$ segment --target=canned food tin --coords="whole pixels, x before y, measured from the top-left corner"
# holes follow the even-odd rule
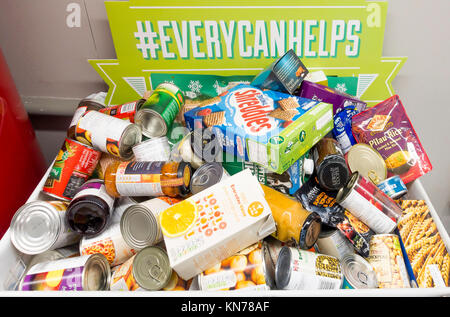
[[[107,94],[106,92],[98,92],[100,93],[95,93],[88,96],[80,101],[76,110],[72,118],[72,120],[67,131],[67,137],[71,139],[75,138],[76,125],[79,119],[86,111],[93,110],[98,111],[105,107],[105,98]]]
[[[111,221],[113,223],[120,223],[122,217],[127,208],[131,206],[148,200],[152,198],[151,197],[143,196],[132,197],[126,196],[124,196],[117,199],[114,208],[114,210]]]
[[[149,138],[162,136],[166,135],[168,131],[171,127],[177,115],[185,103],[185,98],[181,90],[175,85],[168,83],[163,83],[158,85],[151,95],[141,107],[135,116],[135,121],[142,129],[142,133]]]
[[[342,151],[337,141],[332,138],[323,138],[313,147],[313,154],[316,170],[318,182],[320,186],[327,190],[337,190],[344,186],[348,179],[349,175],[349,171]]]
[[[111,266],[115,266],[123,263],[136,253],[134,249],[127,244],[122,236],[119,223],[113,223],[102,233],[93,237],[83,237],[80,242],[79,246],[80,254],[85,255],[99,253],[103,254],[107,259]]]
[[[106,114],[95,111],[86,111],[78,121],[75,134],[78,141],[93,146],[94,148],[106,153],[125,159],[131,159],[133,155],[132,148],[133,146],[141,141],[142,137],[141,130],[139,126],[130,122],[113,117]]]
[[[402,209],[389,197],[370,181],[363,177],[356,171],[345,186],[339,190],[335,201],[363,222],[377,234],[390,233],[396,228],[398,220],[402,214]]]
[[[200,290],[205,291],[230,290],[268,290],[266,283],[260,244],[256,244],[249,247],[226,259],[214,266],[198,275],[197,276],[197,280]]]
[[[50,172],[43,187],[43,192],[53,197],[67,201],[71,200],[79,188],[93,173],[102,153],[88,146],[76,141],[66,138],[57,156]]]
[[[387,169],[385,161],[381,155],[374,148],[369,145],[363,143],[359,143],[352,146],[348,152],[347,161],[351,172],[358,172],[364,177],[370,180],[375,184],[381,182],[386,179],[387,175]]]
[[[396,199],[400,198],[408,192],[407,188],[403,182],[400,176],[396,175],[392,177],[385,180],[384,181],[377,184],[378,188],[379,188],[388,196],[393,199]]]
[[[319,253],[332,256],[337,258],[341,260],[343,258],[347,255],[353,255],[355,250],[353,246],[350,242],[338,229],[330,228],[325,230],[322,228],[318,239],[316,243],[317,247]]]
[[[337,258],[331,256],[325,255],[290,247],[283,247],[279,254],[276,266],[276,284],[279,289],[298,290],[338,289],[342,287],[343,277],[340,262]]]
[[[49,250],[42,253],[37,254],[33,256],[27,266],[26,272],[28,272],[30,268],[39,263],[57,260],[65,258],[74,257],[80,256],[78,245],[74,244],[69,246],[60,248],[53,250]]]
[[[160,137],[156,137],[142,142],[136,145],[132,148],[136,161],[169,161],[170,155],[171,150],[168,142],[168,138],[165,136]]]
[[[38,254],[50,250],[70,245],[78,242],[81,236],[69,228],[65,221],[65,216],[68,205],[68,202],[56,201],[35,201],[26,204],[17,210],[12,219],[10,227],[11,233],[11,242],[18,250],[26,254]]]
[[[159,214],[171,206],[181,201],[180,200],[168,197],[157,197],[128,207],[121,218],[120,225],[121,231],[125,241],[131,247],[137,250],[143,249],[147,246],[151,246],[163,241],[163,237],[159,222]]]
[[[229,175],[224,169],[220,163],[214,162],[206,163],[197,169],[191,177],[190,190],[192,194],[196,194],[209,187],[216,184],[229,177]]]
[[[370,242],[370,251],[368,261],[374,268],[377,278],[379,288],[410,288],[409,279],[404,261],[398,236],[394,234],[381,234],[373,236]]]
[[[104,255],[98,254],[67,258],[47,262],[39,263],[33,266],[24,277],[19,287],[20,290],[25,291],[41,290],[46,291],[93,291],[108,290],[111,276],[110,266]]]
[[[136,101],[131,102],[120,105],[117,105],[105,108],[98,110],[99,112],[121,119],[126,120],[132,123],[134,123],[134,118],[135,114],[145,102],[147,100],[142,98]]]
[[[154,291],[161,290],[169,284],[172,275],[172,271],[167,254],[163,249],[155,246],[150,246],[141,250],[135,255],[119,266],[115,267],[112,276],[110,289],[113,291],[119,290],[124,291],[134,291],[143,290]]]
[[[341,259],[341,265],[344,276],[343,289],[370,289],[378,287],[378,283],[376,278],[376,274],[371,264],[362,257],[358,255],[354,254],[349,254]]]

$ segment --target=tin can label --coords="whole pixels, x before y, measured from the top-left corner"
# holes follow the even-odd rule
[[[123,133],[128,126],[133,123],[127,121],[118,119],[96,111],[88,111],[79,119],[76,129],[75,136],[77,140],[83,143],[88,144],[101,151],[107,153],[120,157],[120,153],[119,150]]]
[[[343,276],[340,265],[339,260],[334,257],[291,248],[292,260],[292,265],[291,278],[286,288],[287,289],[312,290],[313,289],[338,289],[341,287]]]
[[[56,261],[44,262],[36,264],[29,270],[22,283],[21,290],[24,291],[43,290],[52,291],[79,291],[83,290],[83,276],[85,265],[90,256],[83,256],[79,257],[69,258]]]
[[[138,196],[142,195],[155,196],[162,196],[163,194],[161,183],[161,170],[165,162],[125,162],[120,164],[116,173],[116,187],[119,193],[123,196]]]
[[[83,238],[80,243],[80,253],[83,255],[88,255],[98,253],[104,254],[111,266],[115,266],[121,264],[134,255],[136,251],[128,246],[124,240],[120,230],[120,224],[116,223],[99,235],[91,238]]]
[[[120,266],[116,266],[113,270],[110,287],[110,291],[147,291],[139,286],[136,281],[133,274],[133,265],[136,255],[134,255]]]
[[[77,125],[78,121],[81,117],[87,110],[87,106],[80,106],[82,107],[78,107],[75,112],[71,122],[69,126],[69,128]]]
[[[95,150],[77,142],[66,138],[63,145],[58,154],[46,181],[43,188],[43,191],[68,200],[72,199],[78,189],[92,174],[100,158],[101,153]]]
[[[134,123],[134,118],[139,100],[137,101],[131,102],[120,105],[104,108],[99,110],[99,112],[121,119]]]
[[[407,188],[404,184],[399,176],[394,176],[382,182],[377,185],[385,194],[394,199],[395,199],[403,194],[407,192]]]

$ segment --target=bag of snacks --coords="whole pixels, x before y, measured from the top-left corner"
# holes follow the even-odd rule
[[[404,183],[406,184],[425,174],[431,170],[432,166],[428,157],[412,125],[398,96],[398,94],[352,117],[352,131],[354,136],[358,143],[365,143],[371,146],[378,151],[385,161],[388,171],[388,177],[395,175],[399,175]]]

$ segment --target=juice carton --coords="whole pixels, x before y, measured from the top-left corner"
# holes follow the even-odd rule
[[[239,251],[255,243],[273,233],[276,229],[270,208],[264,197],[264,193],[256,177],[252,175],[250,170],[246,169],[203,191],[179,203],[172,206],[160,214],[160,223],[171,266],[183,280],[187,280],[214,266]]]
[[[282,174],[333,128],[333,113],[331,104],[299,97],[270,90],[261,90],[252,86],[241,84],[230,89],[219,97],[215,103],[194,109],[185,113],[185,119],[187,127],[192,130],[201,127],[210,127],[223,146],[223,150],[245,160],[256,163],[278,174]]]

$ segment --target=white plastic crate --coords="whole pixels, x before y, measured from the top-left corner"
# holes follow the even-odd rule
[[[117,296],[134,297],[156,297],[160,296],[187,297],[191,296],[214,297],[309,297],[329,296],[331,297],[348,296],[354,297],[357,296],[365,297],[380,296],[386,297],[405,296],[450,296],[450,287],[436,287],[434,288],[383,289],[351,289],[306,291],[296,290],[245,291],[245,289],[240,291],[217,291],[213,292],[195,291],[188,291],[166,292],[162,291],[152,292],[129,292],[107,291],[83,292],[83,295],[90,296]],[[35,297],[46,296],[76,296],[77,292],[37,291],[15,291],[13,290],[19,281],[31,256],[20,253],[12,244],[10,240],[10,231],[8,230],[4,235],[0,241],[0,296],[31,296]],[[425,200],[442,239],[448,251],[450,250],[450,238],[441,221],[420,181],[421,180],[417,180],[408,185],[408,193],[404,199],[410,199]],[[49,200],[49,196],[41,193],[42,188],[50,170],[50,167],[26,202],[38,200]]]

